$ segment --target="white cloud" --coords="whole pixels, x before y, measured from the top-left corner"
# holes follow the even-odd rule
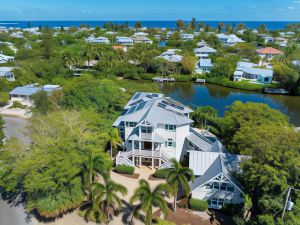
[[[296,8],[292,6],[289,6],[288,9],[293,10]]]
[[[296,0],[298,1],[294,1],[294,3],[300,3],[300,0]]]

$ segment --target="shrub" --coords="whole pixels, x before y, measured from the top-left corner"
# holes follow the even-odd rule
[[[3,106],[5,106],[9,100],[9,96],[8,93],[4,92],[0,92],[0,107]]]
[[[197,199],[191,198],[189,201],[189,208],[196,211],[200,211],[202,212],[207,210],[208,208],[208,203],[205,201]]]
[[[238,89],[252,91],[258,91],[268,86],[269,85],[263,85],[251,83],[247,82],[249,81],[244,81],[236,82],[232,81],[227,78],[223,77],[209,77],[211,78],[206,78],[206,82],[208,83],[217,84],[226,87]]]
[[[28,108],[26,106],[17,101],[14,101],[12,106],[8,107],[11,108],[18,108],[23,109]]]
[[[167,174],[167,170],[165,169],[158,169],[158,171],[157,169],[153,175],[153,177],[158,178],[166,178]]]
[[[135,167],[134,169],[134,167],[125,165],[117,165],[114,170],[114,171],[118,173],[129,174],[133,174],[134,172]]]
[[[172,75],[172,77],[174,77],[177,83],[178,82],[187,82],[192,80],[192,76],[190,75]]]

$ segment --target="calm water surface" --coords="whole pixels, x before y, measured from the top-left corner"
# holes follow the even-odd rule
[[[279,110],[286,114],[290,117],[290,121],[296,126],[300,127],[300,96],[269,95],[263,94],[255,92],[250,92],[233,89],[209,84],[203,85],[199,85],[192,83],[169,83],[167,84],[159,84],[162,92],[171,97],[185,104],[189,104],[195,106],[204,106],[209,105],[217,109],[220,116],[224,115],[228,105],[229,106],[235,101],[264,103],[275,109]]]

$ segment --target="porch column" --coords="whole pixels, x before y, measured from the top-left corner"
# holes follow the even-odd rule
[[[141,145],[141,141],[139,141],[139,155],[140,153],[139,164],[141,168],[142,162],[142,156]]]
[[[132,159],[134,165],[135,165],[135,161],[134,152],[135,154],[134,147],[134,141],[132,141],[132,150],[133,154]]]
[[[152,169],[154,169],[154,143],[153,141],[151,146],[152,150]]]
[[[161,144],[158,144],[159,150],[159,168],[161,165]]]

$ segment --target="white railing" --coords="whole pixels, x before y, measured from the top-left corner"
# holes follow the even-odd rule
[[[124,156],[124,154],[121,154],[125,152],[119,152],[116,158],[116,164],[118,165],[122,165],[122,164],[130,166],[134,166],[134,163],[130,160],[129,160],[127,156]]]
[[[170,167],[172,167],[172,163],[171,162],[167,162],[163,164],[158,168],[162,169],[172,168]]]

